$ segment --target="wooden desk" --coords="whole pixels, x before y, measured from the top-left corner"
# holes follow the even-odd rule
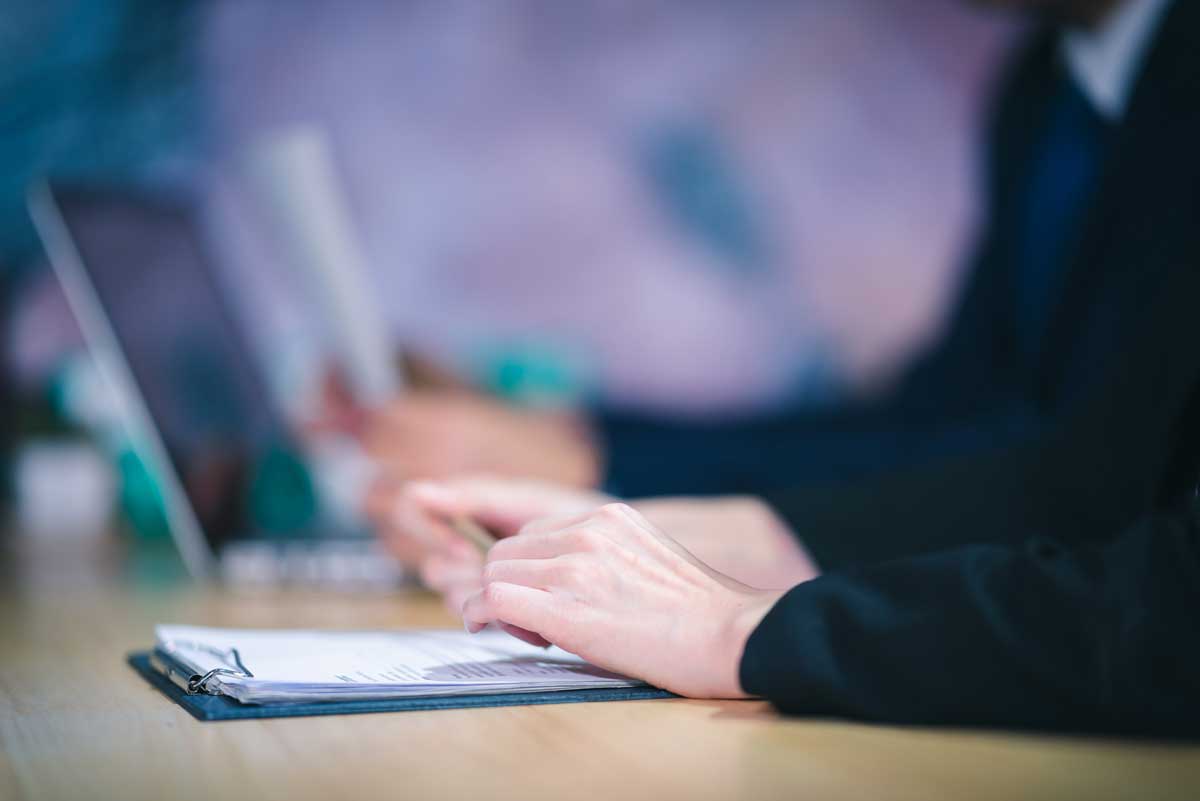
[[[164,621],[219,625],[342,627],[454,626],[430,598],[418,595],[364,596],[287,592],[234,595],[185,583],[162,583],[159,571],[133,567],[110,550],[47,549],[31,555],[10,540],[0,595],[0,799],[320,799],[383,798],[524,799],[939,799],[1200,799],[1200,747],[877,727],[816,720],[783,719],[759,702],[652,701],[403,713],[279,720],[199,723],[144,683],[122,660],[126,652],[150,645],[154,623]]]

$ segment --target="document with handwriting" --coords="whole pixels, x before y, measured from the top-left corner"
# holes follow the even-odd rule
[[[209,676],[203,687],[207,692],[229,696],[243,703],[268,703],[328,700],[358,700],[440,695],[459,695],[554,691],[639,686],[643,683],[599,669],[560,649],[530,646],[500,631],[487,630],[478,634],[446,630],[332,631],[232,629],[171,625],[156,626],[157,650],[196,676]]]

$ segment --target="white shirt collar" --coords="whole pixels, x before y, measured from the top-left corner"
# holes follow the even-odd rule
[[[1118,120],[1123,116],[1144,56],[1159,22],[1172,0],[1127,0],[1095,30],[1071,30],[1063,39],[1064,58],[1072,75],[1098,112],[1110,120]]]

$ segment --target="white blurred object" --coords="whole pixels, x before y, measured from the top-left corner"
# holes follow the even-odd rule
[[[365,405],[378,405],[395,396],[401,388],[390,341],[376,296],[368,286],[365,263],[336,170],[329,141],[321,129],[302,125],[263,137],[251,148],[246,166],[252,190],[267,214],[281,243],[285,243],[291,261],[304,275],[316,305],[324,311],[331,338],[335,341],[354,396]]]
[[[111,464],[93,445],[80,441],[50,440],[34,440],[21,449],[17,457],[15,473],[18,529],[30,537],[82,540],[99,537],[106,531],[113,508],[116,488],[116,478]]]
[[[301,541],[280,548],[278,543],[250,542],[230,543],[222,554],[221,575],[225,584],[236,588],[273,587],[291,583],[357,592],[374,590],[392,591],[409,577],[404,568],[377,543],[359,541],[323,544],[320,549],[313,549]]]
[[[308,460],[325,508],[339,528],[350,531],[363,525],[362,511],[365,507],[367,493],[378,473],[376,465],[357,440],[348,436],[328,435],[316,438],[309,448]]]
[[[63,365],[60,376],[61,384],[61,412],[66,419],[85,428],[94,438],[117,453],[126,445],[124,430],[122,426],[122,409],[128,408],[130,401],[122,396],[120,388],[105,380],[90,353],[82,349],[70,357]]]

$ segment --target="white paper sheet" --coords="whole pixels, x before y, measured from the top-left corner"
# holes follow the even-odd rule
[[[329,631],[227,629],[166,625],[155,627],[159,648],[200,676],[217,667],[236,672],[247,671],[252,677],[220,673],[206,685],[210,691],[228,695],[244,703],[391,698],[428,695],[453,695],[638,686],[642,683],[601,670],[558,648],[535,648],[498,631],[485,631],[474,635],[454,630]]]

